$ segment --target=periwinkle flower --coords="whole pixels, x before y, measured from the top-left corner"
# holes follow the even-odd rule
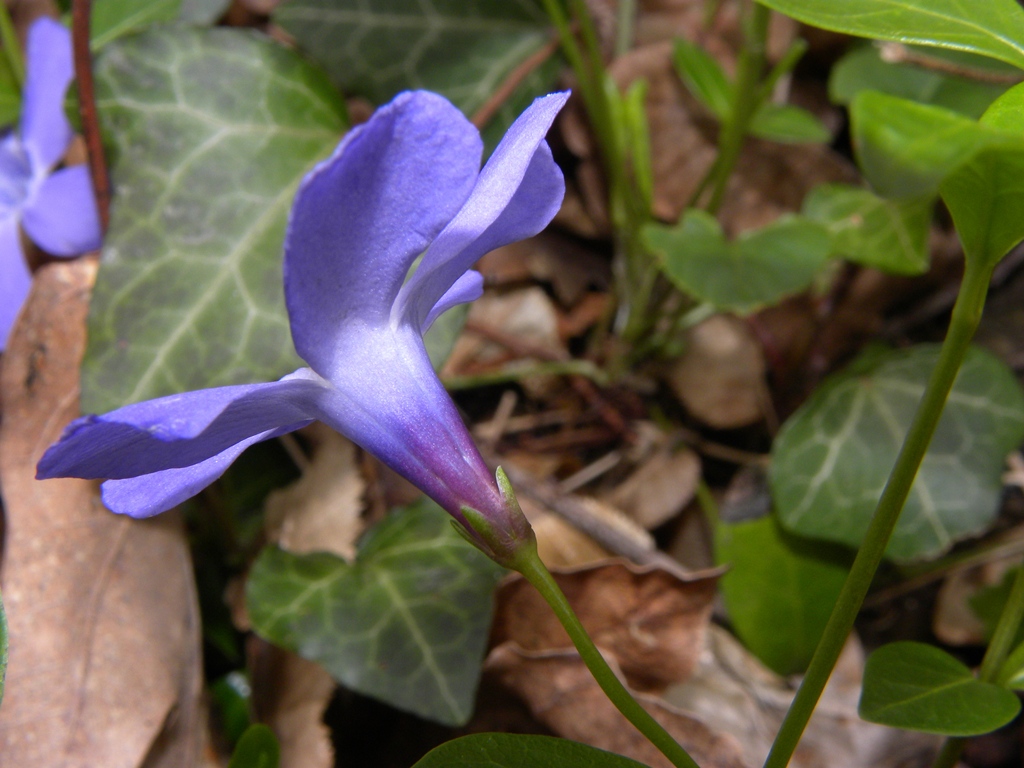
[[[73,76],[71,35],[59,22],[43,17],[36,20],[27,32],[26,73],[19,125],[0,139],[0,351],[3,347],[31,284],[31,277],[20,243],[19,222],[30,239],[50,254],[65,257],[75,256],[99,247],[101,239],[100,225],[88,169],[83,164],[52,170],[65,154],[73,137],[73,131],[64,113],[64,95]]]
[[[512,126],[481,171],[482,144],[478,131],[446,99],[428,92],[406,92],[378,110],[367,123],[350,131],[333,154],[306,177],[296,196],[285,239],[284,288],[295,348],[309,366],[271,383],[223,387],[164,397],[74,421],[40,460],[37,477],[103,478],[103,500],[112,511],[142,518],[167,510],[213,482],[247,446],[321,420],[354,441],[419,487],[464,524],[464,508],[475,510],[502,540],[524,535],[525,521],[485,465],[455,407],[432,368],[423,343],[423,334],[441,312],[482,295],[482,276],[469,268],[486,252],[540,232],[558,211],[564,192],[564,180],[543,137],[568,96],[556,93],[536,100]],[[418,268],[408,277],[413,262],[422,255]]]

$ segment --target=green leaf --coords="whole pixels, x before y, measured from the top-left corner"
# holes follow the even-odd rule
[[[181,6],[178,19],[184,23],[199,25],[211,25],[226,12],[232,0],[180,0]]]
[[[502,571],[456,533],[447,514],[431,502],[424,502],[391,515],[362,541],[354,564],[329,554],[294,555],[275,548],[265,549],[252,568],[247,588],[247,605],[256,631],[271,641],[323,665],[344,685],[420,716],[449,725],[462,725],[470,716],[491,619],[493,589]]]
[[[997,137],[996,133],[982,128],[977,122],[945,109],[917,103],[871,91],[864,91],[856,97],[851,106],[851,116],[853,140],[860,166],[869,181],[882,197],[904,199],[936,194],[943,179],[977,151]]]
[[[1015,568],[1006,572],[999,584],[983,587],[968,598],[968,603],[972,611],[982,622],[986,642],[990,641],[994,633],[1005,608],[1011,592],[1014,578],[1019,569]],[[1017,629],[1014,643],[1024,642],[1024,625]]]
[[[645,227],[643,233],[648,248],[656,254],[666,275],[680,289],[720,309],[741,313],[749,313],[808,287],[829,255],[829,237],[823,226],[799,217],[784,217],[761,229],[744,233],[734,241],[726,241],[718,222],[706,212],[690,209],[675,227],[652,225]]]
[[[258,34],[231,28],[155,30],[117,41],[103,50],[96,60],[97,104],[110,148],[114,193],[111,223],[90,308],[88,347],[83,365],[82,404],[86,412],[103,412],[133,401],[203,387],[276,379],[302,364],[293,350],[283,299],[281,261],[284,229],[294,193],[305,172],[334,148],[343,130],[343,104],[325,78],[287,49]]]
[[[548,736],[495,733],[481,733],[458,738],[438,746],[416,763],[412,768],[538,768],[542,766],[564,768],[647,768],[644,765],[625,757],[575,742]]]
[[[994,264],[1024,238],[1024,126],[1024,82],[1009,90],[994,103],[981,119],[981,125],[1001,138],[993,137],[988,145],[974,154],[943,180],[940,191],[952,217],[967,258]]]
[[[981,150],[943,181],[940,189],[943,200],[949,210],[967,258],[992,264],[996,263],[1024,238],[1024,139],[1001,146],[992,146]]]
[[[928,236],[934,203],[932,196],[902,200],[886,200],[865,189],[838,184],[825,184],[815,188],[805,199],[802,212],[804,216],[825,226],[832,238],[831,253],[866,266],[875,267],[891,273],[911,275],[923,273],[929,266]]]
[[[432,3],[419,0],[394,0],[382,5],[356,0],[294,0],[278,7],[273,17],[313,59],[321,64],[344,93],[365,96],[376,104],[384,102],[403,89],[423,88],[441,93],[469,115],[480,108],[515,67],[550,42],[550,22],[536,0],[464,0],[458,3]]]
[[[1008,656],[1004,662],[999,674],[996,682],[1004,687],[1019,691],[1024,690],[1024,642],[1020,642]]]
[[[886,645],[872,653],[866,662],[859,713],[863,719],[888,726],[957,737],[973,736],[991,732],[1011,721],[1020,709],[1020,702],[1014,693],[998,686],[977,680],[966,666],[937,647],[917,642],[899,642]]]
[[[673,60],[678,74],[692,94],[721,121],[731,114],[734,90],[723,69],[715,59],[702,48],[682,38],[676,38],[674,42]]]
[[[236,670],[227,674],[210,684],[209,689],[210,704],[219,727],[219,732],[228,743],[236,745],[252,724],[250,710],[252,705],[251,698],[252,691],[249,681],[244,672]],[[204,625],[206,615],[203,611]]]
[[[280,761],[280,745],[274,733],[268,726],[260,724],[254,724],[247,729],[240,738],[227,768],[278,768]]]
[[[796,537],[783,531],[772,514],[753,521],[737,523],[720,523],[715,530],[715,555],[717,563],[729,566],[720,583],[731,624],[740,639],[765,664],[782,676],[805,672],[847,574],[849,557],[847,550]]]
[[[831,134],[821,121],[808,111],[796,106],[765,102],[753,116],[749,129],[752,134],[760,138],[781,143],[823,143],[831,140]]]
[[[865,44],[854,49],[842,57],[832,68],[829,79],[829,92],[831,100],[840,104],[849,104],[862,91],[873,90],[917,102],[946,108],[975,119],[981,116],[988,107],[1009,86],[950,75],[911,64],[884,62],[876,45]]]
[[[923,345],[906,350],[866,353],[845,371],[829,378],[785,424],[775,441],[770,477],[774,500],[782,524],[793,533],[857,547],[860,543],[938,356],[938,345]],[[1024,440],[1024,393],[1012,372],[994,356],[978,348],[971,348],[956,380],[943,415],[891,539],[886,555],[900,561],[937,556],[959,539],[985,531],[998,512],[1002,490],[1001,475],[1006,455]]]
[[[1024,12],[1015,0],[985,0],[981,2],[965,2],[959,0],[807,0],[759,0],[762,4],[807,24],[856,36],[967,51],[1001,60],[1024,69]]]
[[[174,20],[178,15],[182,0],[98,0],[93,3],[90,29],[92,49],[98,50],[118,37],[147,25]]]

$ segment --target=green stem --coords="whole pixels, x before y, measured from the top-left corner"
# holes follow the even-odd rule
[[[1001,613],[994,633],[981,664],[978,676],[982,682],[995,682],[1010,652],[1024,616],[1024,563],[1018,569],[1009,595]],[[965,738],[948,738],[933,764],[933,768],[954,768],[967,741]]]
[[[745,25],[744,42],[737,65],[734,101],[732,109],[721,127],[718,144],[719,153],[710,173],[713,180],[712,194],[706,210],[712,214],[716,213],[723,202],[729,179],[739,157],[750,122],[760,103],[760,79],[765,63],[765,49],[771,10],[755,1],[749,9],[747,21]]]
[[[617,10],[617,26],[615,44],[615,56],[619,57],[625,54],[630,50],[633,40],[636,11],[636,0],[619,0]]]
[[[3,47],[4,57],[18,87],[22,87],[25,75],[23,58],[17,35],[14,29],[6,3],[0,3],[0,41]]]
[[[582,659],[601,688],[618,710],[677,768],[700,768],[695,761],[631,695],[607,663],[580,622],[563,593],[548,570],[541,561],[534,545],[520,547],[514,567],[534,586],[551,607],[577,649]]]
[[[992,266],[968,261],[961,289],[954,307],[949,329],[936,365],[862,543],[802,683],[786,716],[765,763],[765,768],[783,768],[788,764],[831,673],[853,625],[888,543],[940,418],[946,401],[978,324],[985,301]]]

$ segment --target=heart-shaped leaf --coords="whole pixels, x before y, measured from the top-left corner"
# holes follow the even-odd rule
[[[425,502],[394,513],[362,541],[354,564],[327,553],[297,555],[274,548],[265,549],[254,565],[247,585],[247,604],[255,631],[271,641],[319,663],[346,686],[420,716],[449,725],[462,725],[470,717],[491,618],[493,590],[502,570],[454,532],[450,517],[433,503]]]
[[[716,219],[703,211],[690,209],[675,227],[648,225],[644,230],[645,243],[659,258],[665,275],[682,290],[721,309],[741,313],[749,313],[808,287],[829,255],[830,246],[828,233],[821,225],[799,217],[784,217],[761,229],[744,233],[734,241],[727,241]]]
[[[859,546],[938,356],[938,345],[922,345],[911,349],[891,352],[869,352],[845,371],[828,379],[784,425],[774,443],[770,479],[777,512],[785,528],[799,535]],[[985,531],[998,511],[1002,488],[1001,475],[1006,455],[1024,440],[1024,393],[1011,370],[989,353],[974,347],[968,353],[886,552],[895,561],[937,556],[959,539]]]
[[[720,584],[732,626],[745,645],[770,668],[783,676],[805,672],[848,572],[849,554],[847,550],[796,537],[783,531],[774,516],[769,515],[756,520],[737,523],[720,523],[715,530],[715,556],[717,562],[730,568],[722,575]]]
[[[928,268],[929,260],[927,240],[935,199],[932,195],[904,200],[886,200],[865,189],[838,184],[826,184],[815,187],[803,203],[803,215],[825,226],[832,238],[832,253],[854,262],[896,274],[920,274]]]
[[[937,647],[918,642],[898,642],[886,645],[872,653],[866,662],[859,713],[863,719],[893,727],[922,731],[956,737],[974,736],[990,732],[1008,723],[1020,711],[1020,702],[1013,692],[999,686],[977,680],[966,666]]]
[[[494,733],[484,733],[466,736],[444,743],[430,752],[415,764],[412,768],[538,768],[542,766],[564,768],[647,768],[644,765],[628,758],[573,741],[547,736]]]
[[[92,5],[91,26],[91,45],[94,50],[129,32],[154,23],[170,21],[177,18],[182,0],[98,0]]]
[[[458,4],[422,2],[418,0],[394,0],[383,5],[351,0],[292,0],[279,6],[273,17],[313,59],[320,63],[343,92],[364,96],[375,103],[382,103],[401,90],[423,88],[441,93],[468,114],[472,114],[486,102],[515,67],[547,44],[551,37],[550,21],[536,0],[514,0],[503,2],[488,0],[462,0]]]
[[[224,28],[202,30],[157,29],[118,40],[104,48],[96,59],[97,104],[111,152],[114,195],[111,220],[90,310],[88,350],[83,364],[82,405],[86,412],[103,412],[137,400],[203,387],[276,379],[302,365],[293,349],[283,301],[281,251],[287,216],[299,181],[315,162],[330,153],[343,131],[343,105],[326,78],[282,46],[256,33]]]

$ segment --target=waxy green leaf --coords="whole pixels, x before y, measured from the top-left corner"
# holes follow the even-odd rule
[[[958,737],[979,735],[993,731],[1011,721],[1020,710],[1020,702],[1013,692],[999,686],[977,680],[967,667],[944,651],[932,645],[914,642],[897,642],[882,647],[871,654],[866,663],[859,712],[863,719],[888,726]]]
[[[962,50],[998,59],[1024,69],[1024,11],[1015,0],[984,0],[980,2],[966,2],[962,0],[812,0],[759,0],[762,4],[807,24],[847,34],[870,38]]]
[[[775,505],[782,524],[793,533],[857,547],[861,541],[938,356],[938,345],[923,345],[907,350],[867,353],[842,373],[830,377],[784,425],[774,443],[770,479]],[[959,539],[985,531],[998,512],[1002,487],[1001,476],[1006,455],[1024,440],[1024,393],[1012,372],[994,356],[978,348],[970,348],[950,395],[946,408],[887,549],[887,556],[899,561],[937,556]]]
[[[718,564],[729,566],[720,582],[730,621],[736,633],[751,652],[781,676],[805,672],[847,574],[849,557],[848,551],[791,535],[782,530],[774,516],[769,515],[756,520],[738,523],[721,522],[715,528],[715,559]]]
[[[295,38],[299,46],[323,66],[343,93],[360,95],[381,104],[401,90],[422,88],[439,92],[470,116],[483,105],[514,68],[549,43],[552,33],[548,18],[536,0],[465,0],[456,4],[431,0],[393,0],[385,5],[367,0],[292,0],[277,8],[273,19]]]
[[[942,180],[977,151],[995,138],[995,132],[987,131],[975,121],[943,108],[926,105],[871,91],[864,91],[856,97],[851,106],[851,117],[853,140],[859,164],[867,179],[879,194],[887,198],[908,199],[937,194]]]
[[[987,146],[976,152],[943,180],[939,192],[950,211],[967,258],[994,265],[1024,238],[1024,84],[1020,84],[1005,93],[982,116],[980,125],[994,135]]]
[[[548,736],[493,733],[483,733],[461,737],[445,743],[434,749],[415,764],[412,768],[537,768],[544,766],[563,768],[646,768],[644,765],[628,758],[576,742]]]
[[[882,59],[878,47],[866,43],[849,52],[834,65],[829,75],[829,95],[834,102],[847,105],[862,91],[873,90],[917,102],[942,107],[975,119],[981,116],[991,103],[1007,89],[1008,85],[986,82],[949,74],[908,63],[891,63]]]
[[[82,403],[86,412],[103,412],[131,402],[181,391],[228,384],[274,380],[302,365],[293,349],[284,305],[281,273],[282,245],[287,217],[297,185],[308,170],[334,148],[344,130],[343,105],[327,79],[291,51],[256,33],[224,28],[198,30],[178,28],[151,31],[121,39],[104,48],[96,58],[97,105],[109,147],[115,193],[111,220],[90,310],[88,350],[83,364]]]
[[[362,541],[354,564],[328,553],[296,555],[274,548],[265,549],[253,566],[247,586],[247,605],[255,630],[269,640],[322,665],[347,687],[426,718],[449,725],[465,724],[471,713],[491,619],[493,591],[502,570],[459,536],[452,527],[450,517],[430,501],[394,512]]]
[[[918,274],[927,270],[929,263],[927,241],[935,199],[932,195],[904,200],[886,200],[866,189],[837,184],[826,184],[816,187],[805,199],[802,212],[804,216],[823,225],[830,234],[832,254],[866,266],[874,267],[896,274]]]
[[[761,229],[744,233],[733,241],[727,241],[716,219],[702,210],[687,210],[677,226],[648,225],[643,233],[647,246],[660,259],[663,272],[679,289],[720,309],[741,313],[749,313],[808,287],[829,255],[830,245],[828,233],[821,225],[799,217],[784,217]]]

